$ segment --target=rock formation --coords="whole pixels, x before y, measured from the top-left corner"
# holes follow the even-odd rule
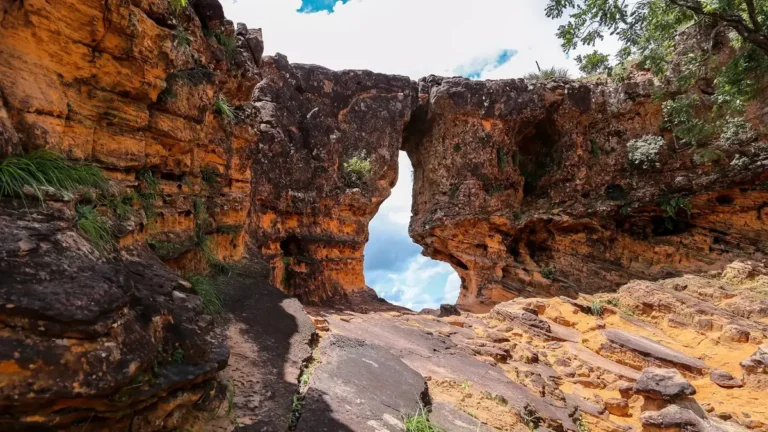
[[[302,397],[312,404],[304,430],[320,424],[334,431],[342,421],[321,404],[345,406],[355,400],[327,394],[346,363],[355,362],[357,380],[379,378],[359,358],[377,357],[404,384],[350,422],[390,428],[396,412],[430,404],[423,382],[444,398],[434,405],[443,419],[468,420],[452,401],[469,379],[491,394],[477,404],[514,407],[489,423],[575,429],[575,408],[607,430],[618,430],[610,416],[639,418],[631,384],[646,367],[676,368],[707,398],[722,390],[750,394],[765,387],[765,367],[766,270],[757,263],[737,262],[718,275],[706,275],[736,258],[762,259],[768,238],[763,212],[768,200],[768,148],[760,129],[743,142],[720,146],[714,160],[702,161],[661,128],[660,98],[668,89],[638,70],[623,84],[574,80],[484,82],[431,76],[418,81],[364,71],[332,71],[319,66],[290,64],[284,55],[263,58],[262,32],[226,20],[218,0],[71,1],[0,0],[0,156],[4,161],[40,150],[54,151],[76,167],[98,167],[110,184],[73,190],[27,187],[0,197],[0,429],[170,430],[186,424],[228,397],[235,409],[251,411],[242,421],[269,430],[299,418]],[[410,234],[428,256],[450,263],[463,279],[459,310],[492,313],[473,316],[445,306],[434,317],[416,316],[373,300],[362,273],[368,223],[396,182],[398,151],[406,150],[414,166],[414,198]],[[274,291],[273,285],[309,304],[337,306],[359,297],[370,317],[334,316],[336,310],[318,309],[320,328],[340,334],[318,344],[302,306]],[[587,318],[600,307],[572,299],[579,294],[613,291],[634,277],[616,296],[638,319],[605,304],[611,318]],[[741,368],[702,356],[680,332],[711,348],[726,347],[740,355]],[[317,354],[334,360],[318,368],[315,390],[293,382]],[[109,239],[96,242],[82,226],[85,215],[105,222]],[[616,384],[611,403],[569,392],[569,386],[600,390]],[[659,405],[646,423],[665,429],[679,412]],[[768,121],[765,107],[757,102],[746,109],[752,125]],[[215,279],[226,298],[220,303],[208,278]],[[248,389],[236,396],[224,377]],[[226,339],[237,357],[222,376],[229,356]],[[504,369],[505,362],[532,365],[515,371]],[[654,281],[686,272],[698,274]],[[236,261],[242,270],[229,279]],[[223,304],[229,314],[214,317]]]

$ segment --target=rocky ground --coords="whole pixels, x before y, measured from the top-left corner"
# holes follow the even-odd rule
[[[450,307],[417,313],[364,297],[335,308],[307,308],[311,321],[295,300],[286,299],[267,285],[249,287],[253,301],[227,303],[233,319],[227,333],[232,356],[227,373],[236,386],[232,416],[217,420],[216,430],[404,431],[403,420],[425,406],[432,422],[450,432],[550,430],[607,431],[654,430],[745,430],[768,431],[768,346],[764,345],[768,329],[768,270],[755,263],[735,262],[721,272],[700,276],[687,276],[654,282],[632,281],[613,294],[579,298],[521,299],[499,304],[487,314],[460,313]],[[230,287],[244,282],[232,279]]]

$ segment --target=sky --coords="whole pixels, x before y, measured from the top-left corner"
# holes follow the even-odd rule
[[[536,61],[542,68],[554,66],[570,69],[572,77],[579,75],[572,56],[592,49],[577,50],[569,57],[564,54],[555,35],[559,23],[545,17],[545,0],[221,0],[227,17],[236,22],[244,22],[251,28],[263,28],[265,56],[279,52],[286,55],[291,62],[317,64],[333,69],[367,69],[384,73],[404,75],[416,79],[431,74],[479,79],[517,78],[536,70]],[[445,303],[455,303],[459,291],[460,279],[448,264],[432,260],[420,255],[421,248],[410,240],[407,231],[410,214],[412,182],[410,161],[401,151],[399,181],[370,224],[370,238],[365,250],[365,282],[388,301],[416,310]],[[614,53],[618,47],[613,40],[597,47]]]

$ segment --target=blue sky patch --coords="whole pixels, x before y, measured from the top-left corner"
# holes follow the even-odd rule
[[[455,74],[471,79],[480,79],[483,73],[494,70],[509,62],[518,52],[516,49],[502,49],[486,56],[473,58],[467,62],[457,66],[453,69]]]
[[[315,13],[325,11],[329,13],[333,13],[333,9],[337,1],[341,1],[342,3],[346,3],[350,0],[302,0],[301,6],[296,12],[303,13]]]

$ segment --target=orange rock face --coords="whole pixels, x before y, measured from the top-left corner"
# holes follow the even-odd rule
[[[564,80],[530,84],[520,80],[480,82],[456,78],[429,77],[420,82],[421,107],[411,121],[405,145],[415,169],[414,202],[410,232],[415,241],[424,246],[426,255],[451,263],[463,280],[459,306],[479,312],[498,302],[521,296],[559,295],[612,290],[632,278],[658,278],[666,275],[717,269],[736,257],[764,253],[768,232],[763,221],[763,204],[768,197],[765,183],[768,146],[758,143],[723,148],[724,159],[710,166],[696,162],[692,151],[677,149],[671,135],[661,130],[661,105],[651,94],[662,89],[652,78],[637,76],[629,83],[615,87]],[[638,153],[630,151],[630,141],[650,136],[659,140],[651,164],[637,164]]]

